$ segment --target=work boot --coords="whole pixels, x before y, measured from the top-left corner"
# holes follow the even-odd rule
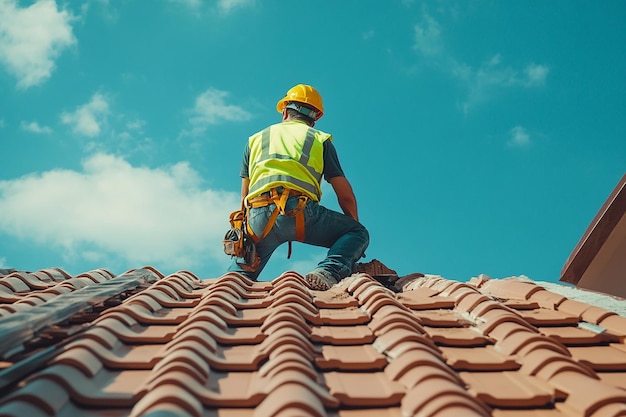
[[[338,282],[330,273],[325,270],[318,268],[306,274],[305,280],[313,290],[329,290],[332,286]]]

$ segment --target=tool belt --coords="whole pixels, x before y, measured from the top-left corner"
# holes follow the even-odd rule
[[[224,252],[232,257],[241,258],[245,261],[236,263],[244,270],[250,272],[256,271],[260,263],[260,259],[256,252],[256,247],[253,241],[246,233],[246,217],[243,210],[234,211],[230,216],[229,221],[231,225],[231,229],[227,231],[223,240]]]
[[[246,201],[246,207],[249,209],[263,207],[267,206],[271,204],[275,204],[275,208],[270,217],[261,235],[257,237],[248,223],[247,232],[255,243],[264,238],[271,230],[279,214],[291,217],[295,217],[296,227],[296,240],[300,242],[304,241],[305,234],[304,209],[309,197],[303,194],[299,191],[293,190],[283,187],[282,193],[274,188],[267,193],[251,198]],[[285,210],[287,199],[291,196],[298,196],[299,200],[298,205],[291,210]]]
[[[238,263],[245,271],[257,271],[260,260],[256,252],[255,244],[267,236],[273,227],[279,214],[285,215],[289,217],[295,217],[296,229],[296,241],[304,242],[305,232],[304,209],[309,197],[298,191],[283,187],[280,191],[274,188],[268,192],[256,197],[246,200],[246,210],[241,210],[231,213],[230,218],[231,229],[227,232],[223,241],[225,254],[244,259],[245,264]],[[250,209],[264,207],[275,203],[275,207],[261,235],[256,235],[247,221],[247,213]],[[289,196],[298,196],[299,200],[297,206],[290,210],[284,210]],[[291,257],[292,243],[290,240],[287,258]]]

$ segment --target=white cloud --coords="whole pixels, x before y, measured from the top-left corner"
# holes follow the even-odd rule
[[[227,92],[212,88],[209,88],[195,99],[195,105],[188,120],[192,130],[183,132],[184,137],[186,135],[196,136],[204,133],[209,126],[217,124],[223,121],[245,121],[251,119],[251,114],[239,106],[225,103],[225,99],[229,96]]]
[[[138,119],[136,119],[127,122],[126,126],[129,130],[136,131],[140,133],[143,133],[143,129],[146,124],[146,121]]]
[[[526,86],[544,85],[546,79],[549,72],[549,68],[547,66],[534,64],[531,64],[526,67],[525,71],[526,79]]]
[[[52,129],[50,127],[46,126],[40,126],[37,121],[36,123],[35,121],[28,123],[22,120],[21,124],[21,128],[26,131],[39,134],[48,134],[52,133]]]
[[[113,136],[115,136],[122,141],[120,145],[123,144],[127,144],[132,141],[136,145],[140,145],[140,141],[136,138],[144,135],[144,128],[146,124],[145,120],[136,119],[125,122],[125,129],[118,133]],[[143,149],[146,144],[145,142],[142,146],[137,147],[137,149]],[[145,141],[151,142],[148,138],[143,138],[144,143]]]
[[[520,147],[525,147],[530,145],[531,140],[530,135],[524,127],[520,126],[514,126],[509,132],[509,138],[508,142],[509,146]]]
[[[117,21],[119,17],[119,13],[115,7],[111,5],[109,0],[91,0],[91,2],[84,2],[81,6],[81,10],[80,19],[83,20],[86,18],[88,12],[90,12],[91,6],[95,6],[95,13],[106,21],[111,23]]]
[[[0,257],[0,268],[8,268],[7,259],[4,257]]]
[[[443,49],[441,38],[441,28],[438,22],[429,15],[425,15],[423,24],[415,25],[414,30],[415,40],[414,49],[427,56],[434,55],[441,53]]]
[[[101,93],[95,93],[90,102],[82,106],[78,106],[74,112],[64,112],[61,116],[61,121],[71,127],[73,132],[81,136],[92,137],[98,136],[101,132],[103,126],[106,122],[109,111],[109,104],[106,98]]]
[[[54,0],[40,0],[25,8],[20,8],[15,0],[0,0],[0,61],[12,75],[18,79],[18,88],[26,88],[37,85],[49,78],[55,66],[55,61],[64,50],[77,42],[71,28],[72,15],[64,10],[59,11]]]
[[[200,7],[202,3],[201,0],[169,0],[170,2],[180,4],[187,7],[194,9],[196,9]]]
[[[477,68],[472,68],[468,65],[455,63],[455,74],[466,83],[467,91],[467,95],[463,104],[463,109],[466,114],[471,108],[477,105],[490,100],[498,91],[508,88],[529,86],[528,81],[523,73],[509,66],[502,65],[502,57],[498,54],[492,57]]]
[[[64,112],[60,115],[61,122],[69,127],[78,138],[79,144],[87,154],[96,152],[113,153],[126,156],[137,153],[150,153],[154,145],[154,141],[145,131],[146,121],[138,118],[128,118],[123,114],[115,112],[114,106],[110,96],[100,93],[95,93],[87,103],[77,106],[74,111]]]
[[[228,226],[228,214],[239,205],[239,194],[202,188],[201,176],[184,161],[172,166],[154,169],[133,166],[121,158],[101,153],[84,160],[81,171],[55,170],[0,182],[0,231],[20,239],[46,245],[55,250],[60,250],[66,259],[103,262],[109,266],[112,259],[122,260],[133,266],[149,264],[162,268],[180,269],[196,266],[210,257],[221,263],[228,262],[221,248],[221,240]]]
[[[504,64],[501,54],[493,55],[479,66],[473,66],[459,60],[446,50],[442,37],[442,27],[431,15],[424,14],[422,23],[415,26],[413,48],[425,58],[428,64],[463,82],[467,90],[467,94],[461,105],[465,114],[473,107],[492,99],[499,91],[509,88],[529,88],[544,85],[549,71],[548,66],[532,63],[528,64],[525,68],[517,68]]]
[[[254,5],[256,0],[218,0],[216,4],[216,8],[211,7],[210,12],[216,12],[222,15],[227,15],[236,9],[240,9]],[[204,3],[200,0],[168,0],[172,3],[181,5],[198,14],[201,12],[206,2]],[[204,8],[206,12],[208,8]]]
[[[225,13],[229,13],[236,8],[240,8],[253,5],[255,0],[218,0],[218,8],[220,12]]]

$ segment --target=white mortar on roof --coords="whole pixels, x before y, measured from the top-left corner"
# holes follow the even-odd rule
[[[550,282],[535,281],[524,275],[519,275],[521,276],[512,277],[520,280],[532,282],[543,287],[548,290],[566,297],[570,299],[582,302],[612,311],[626,318],[626,300],[615,296],[589,290],[581,289],[568,285]]]

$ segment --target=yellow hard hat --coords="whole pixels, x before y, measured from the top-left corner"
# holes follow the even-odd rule
[[[286,96],[278,101],[276,108],[279,113],[283,111],[289,102],[298,102],[314,108],[316,112],[314,119],[317,120],[322,117],[324,112],[322,98],[318,91],[310,85],[298,84],[287,91]]]

